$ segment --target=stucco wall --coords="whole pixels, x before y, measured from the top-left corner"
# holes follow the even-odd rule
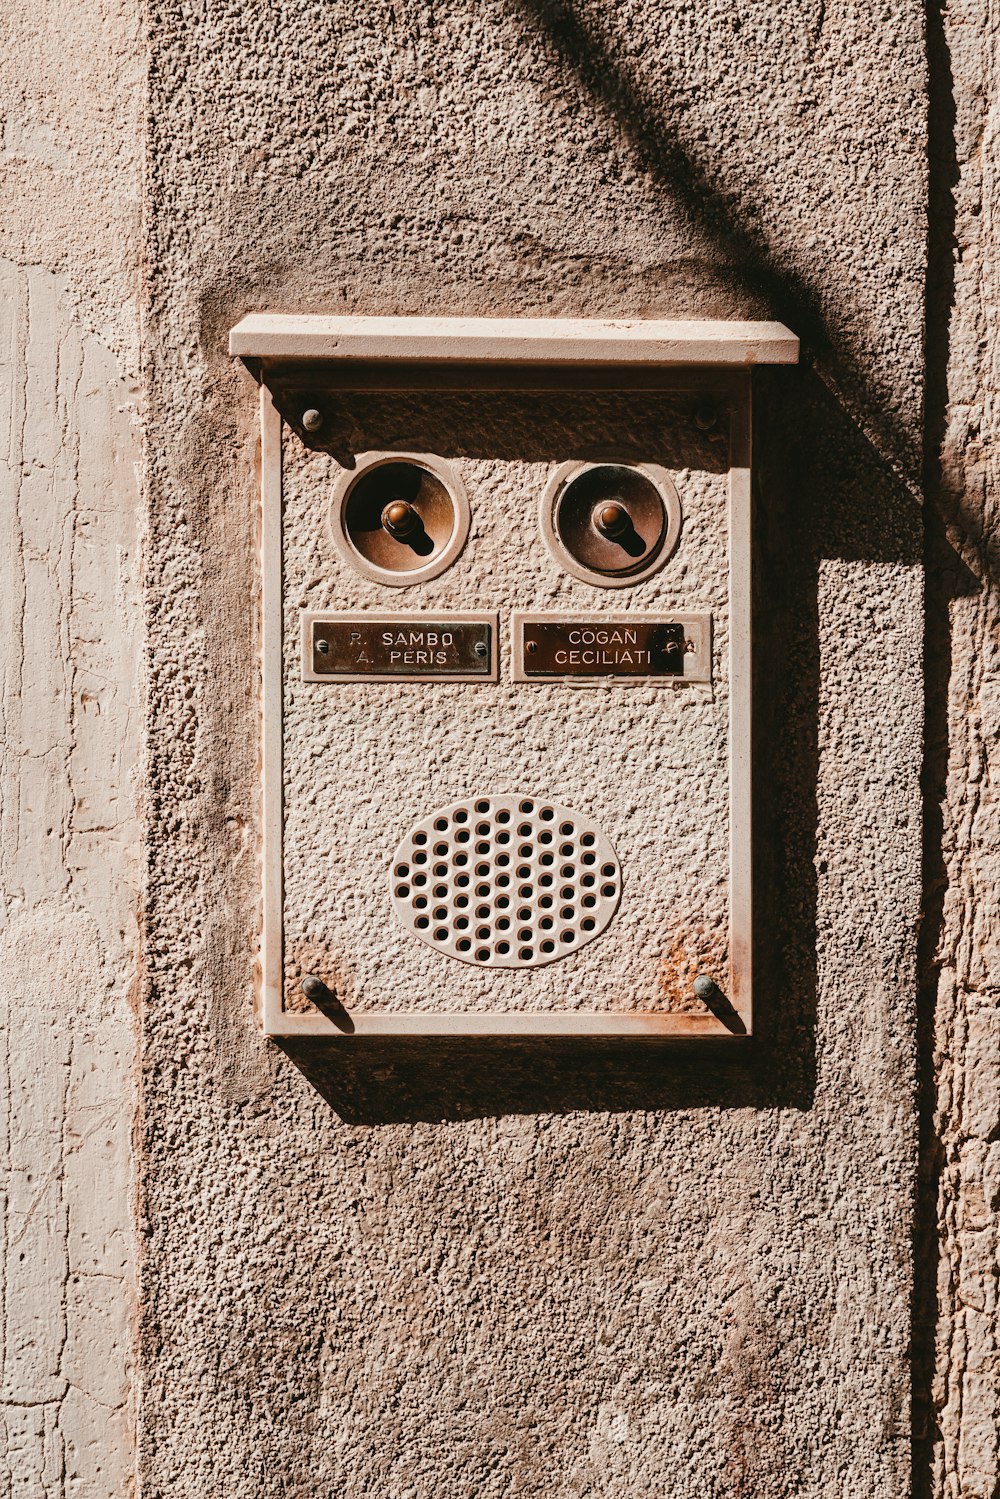
[[[1000,1467],[1000,1385],[998,1381],[997,1236],[1000,1100],[997,919],[999,879],[996,799],[998,714],[997,663],[997,112],[1000,21],[995,4],[955,3],[934,20],[928,42],[933,75],[931,276],[929,282],[928,383],[926,885],[921,1021],[924,1088],[921,1200],[918,1228],[915,1370],[918,1494],[980,1499],[996,1492]]]
[[[0,616],[0,1010],[3,1020],[4,1250],[0,1494],[100,1499],[132,1491],[136,1422],[147,1495],[905,1495],[984,1499],[998,1484],[995,839],[995,119],[998,20],[994,0],[903,7],[554,3],[214,6],[84,4],[6,9],[0,154],[5,534]],[[768,970],[755,1063],[711,1068],[620,1051],[364,1052],[347,1065],[263,1046],[250,1025],[257,912],[256,496],[254,396],[223,353],[229,324],[257,309],[780,316],[805,339],[804,368],[758,381],[763,739]],[[140,673],[139,438],[146,435],[148,701]],[[145,823],[143,1104],[135,1137],[141,816]],[[915,979],[921,753],[924,802],[922,963]],[[137,1292],[130,1177],[137,1181],[143,1279]],[[921,598],[920,479],[926,496],[927,600]],[[923,1091],[919,1151],[912,1103],[916,1062]],[[925,208],[932,210],[924,329]]]
[[[871,8],[491,5],[286,5],[265,10],[152,8],[149,159],[150,795],[143,1132],[142,1469],[148,1494],[441,1495],[904,1495],[908,1487],[915,953],[920,897],[921,579],[916,455],[920,444],[925,180],[923,18],[917,6]],[[759,410],[766,635],[782,666],[765,684],[774,851],[768,934],[772,957],[758,1053],[744,1066],[602,1054],[360,1053],[317,1088],[248,1026],[256,922],[255,404],[224,352],[227,327],[254,307],[351,311],[779,315],[807,340],[807,368],[761,384]]]
[[[35,1499],[115,1499],[133,1491],[135,1416],[135,1250],[132,1152],[136,1085],[143,708],[140,693],[139,219],[143,64],[139,18],[131,7],[86,2],[46,13],[6,7],[0,77],[3,122],[0,160],[5,208],[0,225],[0,488],[0,1032],[0,1168],[4,1273],[0,1293],[0,1494]]]

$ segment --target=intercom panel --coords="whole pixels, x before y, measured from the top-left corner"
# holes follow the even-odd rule
[[[270,1034],[582,1034],[725,1039],[750,1034],[752,1001],[750,360],[794,358],[795,340],[779,326],[269,318],[248,319],[233,332],[233,348],[261,379],[264,770],[263,1023]]]

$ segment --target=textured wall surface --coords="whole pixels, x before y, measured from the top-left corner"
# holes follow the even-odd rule
[[[139,448],[136,431],[139,327],[138,249],[143,65],[138,18],[131,6],[83,4],[37,11],[5,6],[0,82],[0,163],[5,209],[0,226],[0,895],[0,1227],[4,1268],[0,1298],[0,1495],[37,1499],[116,1499],[133,1491],[135,1251],[132,1157],[136,1083],[142,709],[139,692]]]
[[[150,771],[143,1133],[142,1470],[148,1495],[627,1496],[901,1496],[908,1493],[915,965],[919,908],[922,594],[916,462],[921,434],[925,183],[923,11],[915,5],[549,5],[527,0],[310,6],[286,0],[271,8],[151,6],[148,220]],[[316,1087],[249,1026],[257,903],[257,707],[255,697],[255,400],[224,354],[227,327],[255,307],[386,312],[779,315],[807,340],[807,367],[759,382],[764,644],[776,653],[761,693],[771,729],[763,785],[772,801],[770,970],[759,1049],[743,1065],[616,1052],[359,1052]]]
[[[1000,720],[998,467],[997,200],[997,99],[1000,80],[1000,13],[992,2],[947,4],[929,36],[934,90],[928,425],[928,603],[927,902],[922,1029],[926,1081],[916,1345],[918,1493],[956,1499],[984,1499],[995,1494],[1000,1480],[1000,1362],[997,1213],[1000,1208],[1000,945],[1000,806],[998,800]]]

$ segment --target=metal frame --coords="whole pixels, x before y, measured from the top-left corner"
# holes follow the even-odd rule
[[[799,342],[783,325],[770,323],[605,323],[580,320],[345,318],[258,315],[244,319],[231,333],[230,348],[260,381],[261,471],[262,924],[260,990],[262,1027],[267,1036],[316,1037],[349,1045],[354,1036],[580,1037],[655,1040],[735,1040],[751,1034],[753,933],[752,836],[752,529],[750,368],[757,363],[796,363]],[[729,513],[730,706],[729,710],[730,992],[726,998],[739,1020],[739,1032],[720,1015],[661,1012],[423,1013],[352,1012],[353,1032],[347,1036],[322,1014],[288,1013],[283,1008],[282,834],[283,830],[282,719],[282,419],[267,384],[288,361],[322,362],[325,382],[352,385],[352,364],[359,388],[408,389],[443,383],[466,389],[472,369],[487,386],[498,362],[507,366],[512,388],[555,388],[592,383],[669,389],[727,387],[733,398],[730,432]]]

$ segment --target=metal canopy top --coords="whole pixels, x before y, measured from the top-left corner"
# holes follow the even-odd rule
[[[392,360],[427,365],[468,364],[682,367],[746,367],[797,363],[800,341],[785,325],[775,322],[574,319],[562,318],[367,317],[257,313],[246,316],[230,332],[229,353],[247,360],[352,361],[369,364]]]

